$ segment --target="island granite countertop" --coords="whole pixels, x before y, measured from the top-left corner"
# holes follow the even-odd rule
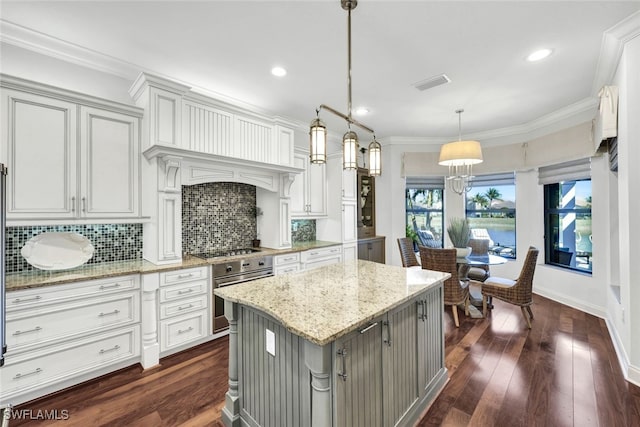
[[[226,287],[214,289],[214,293],[226,300],[252,307],[273,317],[293,333],[321,346],[325,345],[350,332],[449,278],[450,274],[422,269],[418,267],[405,268],[360,260],[326,266],[303,272],[270,277]]]
[[[341,245],[337,242],[321,241],[295,242],[291,248],[281,249],[261,248],[260,252],[249,254],[221,258],[211,261],[206,260],[192,256],[184,256],[181,262],[166,264],[154,264],[145,260],[120,261],[91,264],[86,264],[73,269],[58,271],[32,270],[6,274],[6,290],[11,291],[97,279],[121,276],[131,274],[143,274],[203,266],[212,264],[223,263],[236,259],[269,255],[279,255],[331,246]]]

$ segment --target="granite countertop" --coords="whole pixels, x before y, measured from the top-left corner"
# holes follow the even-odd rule
[[[291,248],[283,249],[260,248],[261,252],[217,259],[210,261],[188,255],[184,257],[181,262],[158,265],[144,260],[124,261],[93,264],[87,264],[70,270],[58,271],[35,270],[6,274],[6,290],[10,291],[68,283],[96,279],[114,277],[130,274],[141,274],[175,270],[227,262],[235,259],[268,255],[278,255],[337,245],[341,243],[324,241],[297,242]]]
[[[270,277],[213,290],[215,294],[227,300],[255,308],[277,319],[291,332],[319,345],[325,345],[352,331],[430,288],[437,285],[451,276],[447,273],[425,270],[419,267],[405,268],[359,260],[321,267],[313,270]]]

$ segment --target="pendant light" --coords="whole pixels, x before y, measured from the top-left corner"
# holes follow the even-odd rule
[[[370,128],[354,119],[352,115],[351,62],[351,11],[357,7],[357,0],[341,0],[341,7],[348,12],[348,74],[347,78],[348,88],[348,114],[344,114],[326,105],[322,104],[316,109],[317,117],[311,122],[310,131],[310,163],[326,163],[326,127],[319,117],[320,110],[326,110],[346,120],[348,125],[348,131],[344,134],[342,143],[343,159],[343,169],[348,170],[357,169],[357,155],[359,148],[358,137],[356,133],[351,130],[351,124],[355,125],[373,134],[374,140],[369,145],[370,166],[369,171],[370,175],[378,177],[381,173],[381,145],[375,139],[375,132]]]
[[[441,147],[439,159],[439,164],[449,168],[449,176],[446,178],[448,186],[456,193],[460,195],[469,191],[472,187],[472,166],[483,161],[481,146],[478,141],[470,140],[461,141],[461,113],[465,111],[459,108],[456,112],[459,118],[459,140],[447,143]]]

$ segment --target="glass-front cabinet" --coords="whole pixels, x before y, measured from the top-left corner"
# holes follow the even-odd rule
[[[364,168],[359,168],[357,173],[358,207],[358,238],[372,237],[376,235],[375,228],[375,178],[368,175],[368,170]]]

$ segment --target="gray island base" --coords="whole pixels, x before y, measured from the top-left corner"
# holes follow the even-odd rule
[[[443,299],[442,284],[449,274],[415,268],[405,268],[358,260],[302,272],[271,277],[215,290],[215,294],[225,299],[225,315],[229,321],[229,387],[221,419],[226,426],[271,426],[276,427],[325,426],[364,427],[413,425],[423,411],[433,402],[449,379],[444,363]]]

